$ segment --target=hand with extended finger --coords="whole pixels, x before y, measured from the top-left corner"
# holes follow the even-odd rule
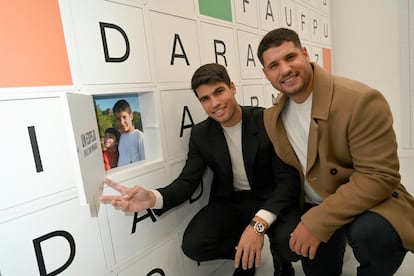
[[[156,199],[154,193],[143,188],[139,186],[127,187],[113,181],[109,179],[105,178],[104,183],[111,187],[120,193],[120,195],[102,195],[99,199],[103,202],[109,202],[115,207],[119,207],[125,212],[136,212],[152,208],[155,204]]]

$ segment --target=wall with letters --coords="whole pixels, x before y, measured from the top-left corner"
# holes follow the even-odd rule
[[[208,200],[211,172],[207,171],[197,191],[188,202],[159,217],[149,209],[143,212],[126,214],[97,200],[98,194],[115,192],[102,186],[102,178],[107,177],[126,185],[140,184],[148,190],[166,185],[178,175],[185,161],[190,128],[207,117],[190,88],[189,81],[196,68],[205,63],[215,62],[225,65],[237,87],[237,99],[244,105],[270,106],[277,93],[264,78],[255,51],[262,36],[271,29],[282,26],[296,29],[310,53],[312,60],[331,70],[330,0],[87,0],[53,0],[35,1],[15,0],[2,3],[0,31],[0,112],[2,131],[0,136],[2,189],[0,196],[0,276],[21,275],[209,275],[221,265],[220,261],[197,264],[183,255],[180,246],[182,233],[191,218]],[[125,95],[138,95],[146,160],[104,171],[99,131],[95,110],[94,97]]]

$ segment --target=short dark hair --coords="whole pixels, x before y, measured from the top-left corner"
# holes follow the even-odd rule
[[[129,104],[126,100],[122,99],[120,100],[118,100],[114,105],[112,111],[113,109],[113,113],[122,112],[122,111],[126,111],[130,113],[132,112],[132,111]]]
[[[271,31],[266,34],[262,39],[258,47],[257,54],[258,58],[263,66],[263,53],[267,50],[272,47],[277,47],[281,45],[282,43],[287,42],[293,42],[296,47],[298,48],[302,48],[302,45],[298,35],[296,32],[290,29],[284,28],[279,28]]]
[[[195,71],[192,77],[191,82],[191,87],[197,97],[198,97],[196,90],[200,85],[206,84],[210,84],[218,82],[224,82],[228,86],[230,86],[231,80],[225,67],[217,63],[210,63],[201,66]]]
[[[114,135],[116,139],[116,142],[118,142],[121,134],[120,133],[117,129],[110,127],[111,128],[107,128],[104,133],[106,134],[109,133]]]

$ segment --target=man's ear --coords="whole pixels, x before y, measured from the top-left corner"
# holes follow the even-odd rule
[[[310,61],[310,56],[308,51],[306,47],[304,45],[302,48],[302,52],[305,57],[307,61]]]
[[[234,94],[238,93],[237,92],[236,86],[233,81],[230,81],[229,89],[230,87],[230,89],[233,93]]]

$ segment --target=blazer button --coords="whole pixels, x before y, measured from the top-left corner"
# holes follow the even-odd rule
[[[337,173],[337,169],[334,168],[330,170],[331,175],[336,175]]]
[[[392,194],[392,195],[394,198],[398,198],[399,196],[398,192],[394,191]]]

